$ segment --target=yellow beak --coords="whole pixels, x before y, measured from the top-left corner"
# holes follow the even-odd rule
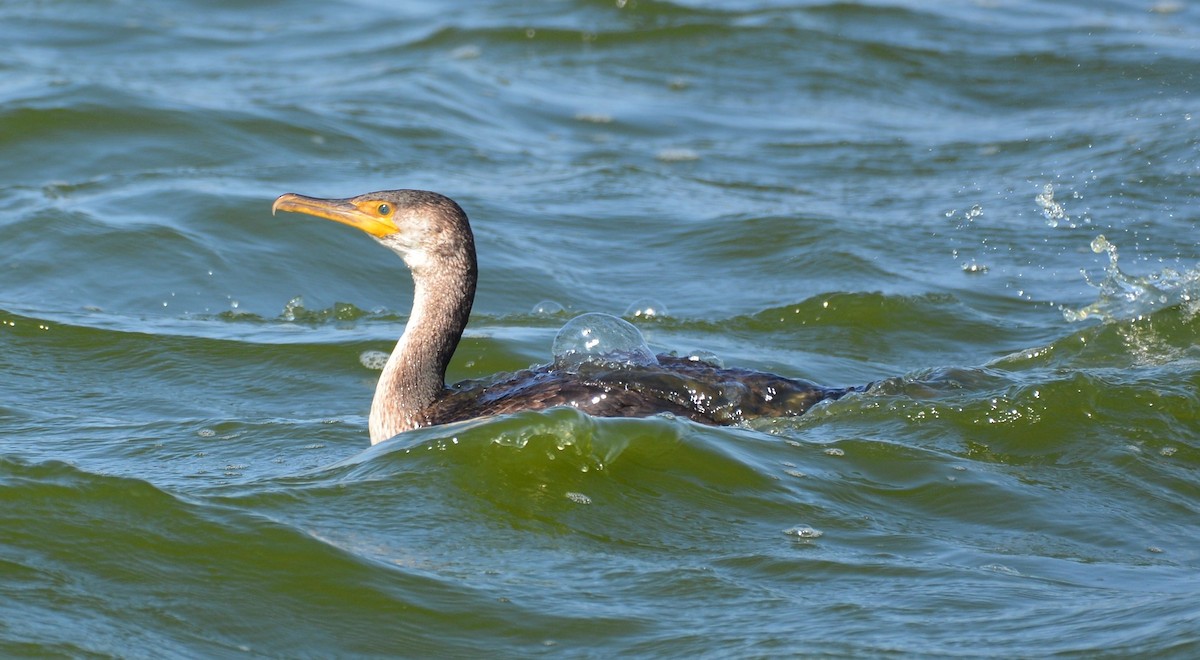
[[[380,215],[378,211],[380,206],[379,202],[362,200],[353,202],[349,199],[330,199],[314,198],[292,193],[286,193],[277,198],[272,206],[272,214],[281,211],[302,213],[346,224],[359,229],[375,237],[382,237],[397,233],[398,229],[390,215]]]

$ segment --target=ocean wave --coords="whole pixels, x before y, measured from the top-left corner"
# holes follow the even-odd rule
[[[471,587],[453,584],[391,562],[385,566],[300,528],[281,524],[261,515],[170,495],[142,480],[93,474],[61,463],[23,463],[0,458],[0,487],[6,500],[22,504],[0,512],[6,531],[0,568],[8,577],[5,602],[0,609],[21,614],[6,618],[4,645],[36,642],[87,653],[122,655],[131,644],[222,653],[247,653],[259,648],[309,653],[322,649],[335,654],[354,649],[366,653],[382,651],[378,641],[348,642],[346,634],[373,638],[369,631],[382,625],[398,634],[416,635],[466,607],[494,626],[508,625],[508,613]],[[280,617],[306,623],[299,629],[277,626]],[[191,623],[198,617],[208,622],[200,629]],[[39,623],[32,613],[39,612],[48,626]]]

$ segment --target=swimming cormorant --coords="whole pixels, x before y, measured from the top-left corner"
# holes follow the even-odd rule
[[[800,415],[820,400],[837,398],[852,390],[823,387],[807,381],[743,369],[719,367],[701,360],[662,355],[645,360],[586,360],[567,366],[558,363],[512,373],[488,380],[467,381],[447,388],[444,380],[446,369],[466,326],[475,295],[478,269],[473,235],[466,214],[456,202],[438,193],[416,190],[390,190],[343,199],[322,199],[287,193],[276,199],[271,210],[304,213],[357,227],[400,256],[411,270],[414,284],[414,302],[407,324],[379,379],[368,418],[372,445],[415,428],[519,411],[569,405],[595,416],[639,417],[668,412],[707,424],[735,424],[754,417]]]

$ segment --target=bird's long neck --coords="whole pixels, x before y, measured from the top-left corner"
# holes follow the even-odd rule
[[[436,266],[413,264],[414,302],[405,330],[385,366],[376,389],[369,417],[369,428],[372,445],[381,442],[398,434],[430,423],[423,413],[444,392],[446,369],[467,323],[473,301],[477,278],[473,244],[466,253],[439,260]]]

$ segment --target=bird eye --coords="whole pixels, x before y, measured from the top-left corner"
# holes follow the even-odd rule
[[[391,211],[390,206],[385,203],[381,203],[378,207],[378,213],[384,216],[388,215]]]

